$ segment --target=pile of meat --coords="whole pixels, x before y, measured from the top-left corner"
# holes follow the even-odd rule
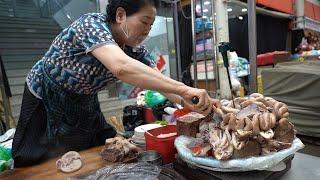
[[[104,160],[111,162],[120,162],[124,161],[125,157],[127,157],[135,154],[138,153],[138,149],[135,145],[131,144],[128,140],[122,137],[114,137],[116,138],[112,138],[106,139],[104,148],[102,150],[100,154]]]
[[[272,98],[264,96],[255,92],[247,98],[235,98],[234,101],[223,100],[221,101],[222,107],[215,110],[214,116],[211,115],[212,118],[207,118],[199,123],[199,131],[196,136],[202,140],[200,144],[192,147],[194,157],[195,156],[207,156],[211,153],[217,160],[223,160],[241,158],[252,156],[264,155],[284,149],[289,148],[291,145],[295,136],[294,126],[288,120],[289,114],[287,105]]]

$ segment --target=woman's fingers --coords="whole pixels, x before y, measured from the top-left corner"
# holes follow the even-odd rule
[[[200,110],[203,112],[209,110],[211,110],[210,101],[210,99],[209,98],[205,98],[205,103],[201,108]]]
[[[210,99],[212,103],[215,108],[221,108],[221,104],[219,100],[217,99]]]
[[[182,96],[184,100],[185,104],[185,108],[186,107],[196,112],[200,113],[204,115],[208,115],[212,110],[213,108],[220,107],[221,105],[219,101],[220,100],[213,99],[208,95],[207,91],[203,89],[199,89],[193,88],[190,87]],[[200,100],[199,101],[197,104],[193,104],[192,99],[192,98],[196,97]]]
[[[200,114],[204,114],[202,115],[206,116],[211,113],[212,109],[213,108],[208,108],[202,113]]]
[[[207,102],[204,108],[206,108],[200,113],[203,114],[205,116],[206,116],[211,113],[212,109],[213,106],[211,100],[210,102],[210,97],[209,99],[208,97]]]

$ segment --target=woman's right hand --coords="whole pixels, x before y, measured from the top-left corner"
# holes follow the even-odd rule
[[[187,85],[187,87],[184,92],[180,95],[183,98],[184,106],[187,108],[191,110],[202,114],[205,116],[209,114],[212,110],[213,106],[213,101],[211,101],[211,99],[206,90],[189,87]],[[199,102],[196,104],[193,103],[191,99],[195,97],[199,98]]]

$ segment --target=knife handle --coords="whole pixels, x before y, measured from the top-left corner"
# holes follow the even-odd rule
[[[198,104],[199,102],[199,98],[195,96],[191,99],[191,100],[193,104]]]

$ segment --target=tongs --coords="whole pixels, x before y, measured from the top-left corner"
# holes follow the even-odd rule
[[[221,54],[223,59],[224,65],[227,71],[227,73],[229,85],[230,90],[231,94],[232,101],[233,107],[235,107],[234,98],[234,94],[232,86],[230,74],[229,69],[229,60],[227,54],[228,51],[232,51],[232,50],[231,46],[229,42],[221,42],[219,46],[218,47],[219,51]]]

